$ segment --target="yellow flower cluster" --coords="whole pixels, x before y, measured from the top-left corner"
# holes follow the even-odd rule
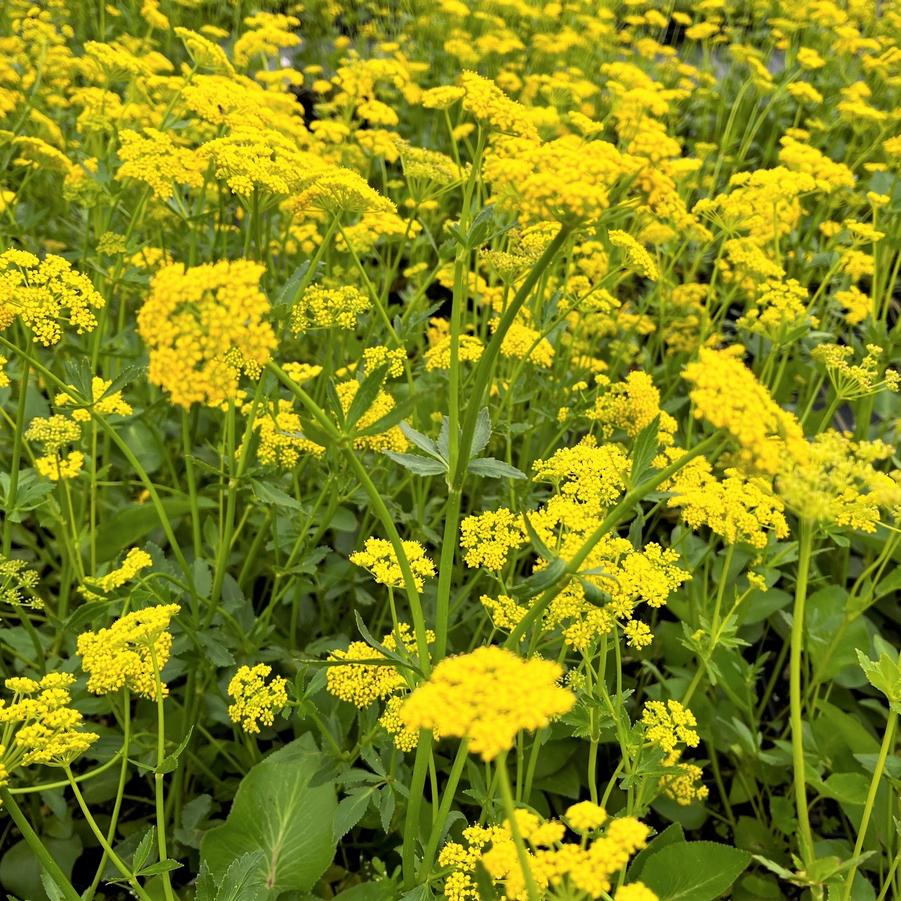
[[[731,190],[714,198],[701,200],[695,206],[695,212],[721,219],[725,226],[746,232],[753,242],[762,245],[789,233],[796,227],[801,216],[800,196],[816,190],[818,184],[812,175],[781,167],[734,174],[730,179]]]
[[[643,707],[642,720],[646,740],[662,749],[667,755],[672,753],[680,743],[693,748],[699,744],[699,737],[694,728],[697,724],[694,715],[678,701],[670,700],[665,703],[660,701],[648,701]]]
[[[138,548],[131,548],[120,566],[101,577],[90,577],[85,579],[86,588],[83,592],[88,599],[99,599],[99,595],[95,594],[95,589],[107,594],[121,587],[132,580],[142,571],[152,565],[152,557],[145,551]]]
[[[273,129],[264,129],[254,126],[236,126],[227,135],[212,140],[201,146],[197,153],[204,167],[211,163],[216,178],[225,182],[234,195],[247,199],[256,191],[259,195],[284,197],[297,194],[309,180],[311,172],[323,169],[324,164],[318,156],[299,150],[293,139]]]
[[[395,694],[388,698],[383,712],[379,718],[379,723],[392,738],[396,748],[404,752],[412,751],[417,747],[419,738],[419,731],[406,725],[401,716],[401,712],[404,702],[404,696]]]
[[[347,649],[332,651],[328,657],[330,665],[327,670],[327,690],[340,699],[362,709],[405,688],[407,683],[392,661],[379,651],[361,640],[350,643]],[[395,631],[384,635],[380,644],[391,651],[401,649],[407,652],[415,651],[416,642],[411,629],[407,623],[399,623]],[[430,630],[426,637],[430,643],[436,638]]]
[[[463,108],[469,112],[476,118],[501,132],[524,137],[538,138],[527,107],[511,99],[491,80],[471,71],[463,71],[459,82],[463,90]]]
[[[901,386],[901,375],[895,370],[886,368],[881,359],[884,352],[882,347],[871,343],[866,346],[866,353],[859,362],[852,362],[855,355],[854,350],[851,346],[825,343],[817,346],[812,352],[812,357],[825,366],[829,378],[838,396],[847,400],[864,397],[885,390],[897,392]]]
[[[582,837],[578,842],[566,840],[566,825],[558,820],[544,820],[533,812],[521,809],[514,813],[518,833],[526,843],[526,857],[529,873],[541,897],[605,897],[611,891],[614,877],[625,868],[633,854],[645,847],[650,829],[634,817],[619,817],[608,821],[603,808],[585,802],[568,808],[564,817]],[[480,863],[503,897],[523,901],[529,896],[510,822],[506,820],[499,825],[474,825],[463,829],[463,842],[447,842],[439,853],[438,864],[451,870],[444,883],[443,894],[450,901],[464,901],[481,898],[475,873]],[[615,893],[615,901],[656,901],[657,896],[640,882],[621,886]],[[605,822],[609,823],[603,834],[588,841],[586,833],[595,831]],[[582,830],[574,826],[574,821],[594,822],[598,825]]]
[[[533,466],[535,478],[552,482],[558,487],[560,500],[577,502],[581,511],[565,524],[570,528],[583,529],[586,518],[596,517],[601,510],[615,503],[625,487],[631,467],[629,459],[621,447],[615,444],[598,445],[594,436],[585,436],[576,446],[558,449],[548,460],[537,460]],[[548,509],[559,506],[553,499],[548,505]]]
[[[421,685],[405,700],[400,716],[409,729],[436,729],[440,735],[467,738],[471,752],[478,754],[485,760],[491,760],[511,747],[520,731],[538,729],[548,725],[552,718],[568,712],[575,702],[574,694],[557,684],[563,672],[557,663],[539,658],[524,659],[499,647],[483,646],[470,653],[446,658],[435,667],[428,681]]]
[[[367,538],[363,550],[350,554],[349,561],[368,570],[376,581],[384,585],[396,588],[403,588],[405,584],[400,564],[391,542],[385,539]],[[435,567],[421,543],[411,540],[404,540],[402,544],[405,556],[409,564],[417,589],[422,590],[425,578],[433,578],[435,574]]]
[[[36,763],[51,766],[67,766],[100,738],[96,733],[82,731],[83,718],[80,712],[71,706],[70,689],[76,680],[70,673],[49,673],[39,681],[23,677],[15,677],[5,680],[5,688],[13,694],[12,702],[0,701],[0,721],[6,746],[0,746],[0,786],[5,785],[14,769]]]
[[[0,601],[15,606],[27,606],[41,609],[44,605],[42,599],[35,594],[36,589],[39,583],[39,577],[36,571],[27,567],[23,560],[11,559],[0,556]]]
[[[527,360],[537,366],[548,368],[553,364],[555,350],[548,340],[537,331],[521,322],[514,322],[509,328],[502,341],[500,351],[501,355],[508,358]],[[496,330],[499,320],[495,320],[492,324],[492,330]]]
[[[75,478],[82,469],[84,462],[84,454],[79,450],[71,450],[63,454],[63,446],[80,440],[81,430],[78,422],[61,414],[56,414],[50,417],[33,419],[25,433],[25,438],[41,445],[45,455],[35,458],[35,468],[40,475],[53,481],[58,481]]]
[[[738,325],[755,334],[763,335],[775,344],[786,344],[796,339],[819,324],[817,319],[808,312],[809,292],[793,279],[770,282],[756,300],[755,305],[738,319]]]
[[[427,371],[448,370],[451,364],[451,337],[449,331],[449,323],[443,319],[434,318],[430,320],[428,335],[429,349],[424,356]],[[472,335],[459,335],[457,358],[461,362],[476,362],[481,358],[484,348],[483,342],[477,337]]]
[[[161,269],[153,278],[150,294],[138,313],[138,331],[150,350],[149,380],[169,391],[173,403],[189,408],[195,402],[217,407],[235,396],[241,370],[257,378],[275,346],[275,335],[268,320],[269,302],[258,286],[265,267],[248,260],[223,261],[186,268],[181,264],[171,264]]]
[[[95,311],[105,307],[105,302],[88,277],[72,268],[71,264],[62,257],[48,253],[43,260],[28,252],[19,250],[8,250],[0,255],[0,329],[5,329],[17,318],[34,333],[35,338],[46,347],[55,344],[61,339],[64,326],[70,327],[78,334],[94,331],[97,324]]]
[[[239,724],[246,733],[258,734],[260,730],[259,723],[272,727],[275,713],[287,704],[286,678],[277,676],[266,682],[272,668],[266,664],[258,664],[253,666],[241,666],[230,681],[227,691],[229,695],[235,702],[228,707],[228,714],[233,723]]]
[[[278,399],[273,409],[267,410],[265,414],[255,419],[253,428],[259,433],[258,458],[264,465],[290,469],[296,465],[302,453],[320,457],[324,452],[324,447],[303,436],[300,417],[293,409],[290,401]]]
[[[375,434],[361,435],[354,438],[354,447],[378,451],[403,451],[409,443],[398,425],[393,425]],[[355,430],[365,430],[375,425],[396,407],[395,401],[387,391],[380,390],[368,410],[364,412],[355,425]],[[337,384],[336,391],[344,413],[348,411],[359,388],[359,382],[353,379]]]
[[[646,740],[662,750],[664,754],[663,764],[670,770],[660,778],[660,786],[664,793],[682,806],[686,806],[697,800],[704,800],[710,791],[701,784],[702,770],[699,766],[681,761],[682,749],[678,745],[694,748],[699,744],[699,736],[695,730],[696,720],[690,710],[677,701],[670,700],[665,703],[660,701],[650,701],[645,704],[641,721]]]
[[[94,376],[91,382],[91,394],[88,405],[96,414],[104,416],[109,415],[118,415],[127,416],[133,412],[133,407],[123,399],[121,390],[109,391],[113,381]],[[77,403],[67,392],[59,392],[54,399],[54,405],[59,406],[71,406]],[[77,407],[71,414],[76,421],[85,422],[91,420],[91,415],[86,407]]]
[[[330,287],[319,285],[313,285],[306,289],[291,312],[292,331],[296,334],[315,328],[326,328],[335,327],[345,329],[352,329],[356,327],[360,315],[366,312],[371,305],[369,298],[353,286]]]
[[[95,694],[106,694],[126,688],[144,697],[155,700],[167,694],[167,687],[161,680],[161,673],[170,656],[173,637],[168,630],[171,618],[179,612],[179,604],[170,604],[150,607],[124,615],[109,627],[83,633],[78,637],[77,646],[85,672],[89,674],[88,689]]]
[[[670,444],[677,425],[675,419],[660,408],[660,394],[648,372],[637,370],[632,372],[621,382],[612,384],[603,376],[598,377],[599,393],[593,410],[589,415],[601,424],[602,435],[608,439],[615,430],[622,430],[630,437],[634,438],[659,415],[659,436],[661,443]]]
[[[873,463],[892,457],[893,447],[881,441],[855,441],[848,435],[830,429],[817,435],[810,443],[806,459],[785,468],[777,478],[777,489],[787,506],[800,516],[810,520],[831,523],[838,526],[846,526],[866,532],[874,532],[880,520],[880,507],[891,511],[894,519],[901,514],[901,475],[897,470],[891,475],[876,469]]]
[[[526,537],[519,517],[507,508],[502,507],[496,510],[467,516],[462,520],[460,528],[460,543],[465,552],[464,558],[466,565],[472,568],[482,567],[497,572],[504,567],[511,552],[525,543]]]
[[[190,148],[175,144],[169,133],[146,127],[142,134],[130,129],[123,130],[120,134],[119,158],[122,162],[116,173],[116,178],[120,180],[133,179],[144,183],[152,190],[154,197],[165,201],[172,197],[176,184],[197,188],[201,186],[208,162]]]
[[[607,235],[611,245],[623,251],[625,259],[626,268],[630,269],[639,275],[652,281],[656,281],[659,277],[659,271],[656,263],[645,248],[631,235],[621,230],[610,230]]]
[[[485,157],[484,176],[501,202],[516,210],[522,222],[535,222],[547,220],[570,221],[596,221],[611,206],[610,192],[621,178],[636,173],[638,161],[621,152],[612,144],[599,140],[586,141],[575,134],[542,143],[528,138],[501,135],[493,139]]]
[[[772,475],[782,470],[788,460],[803,460],[807,452],[807,445],[801,427],[796,418],[777,404],[767,390],[740,360],[744,350],[739,344],[724,350],[701,348],[697,360],[685,366],[682,376],[693,386],[690,392],[694,417],[706,419],[718,428],[724,428],[738,442],[740,459],[749,469]]]
[[[779,153],[779,160],[790,169],[811,175],[815,180],[817,188],[827,194],[837,188],[854,188],[855,178],[851,169],[843,163],[837,163],[813,147],[788,135],[779,139],[782,147]]]
[[[764,478],[745,475],[735,468],[726,469],[722,479],[717,479],[705,457],[697,457],[684,466],[662,489],[672,493],[667,506],[679,509],[682,519],[694,530],[706,525],[728,544],[743,542],[759,549],[766,547],[769,533],[780,539],[788,537],[789,531],[784,515],[784,504],[774,492],[770,481]]]

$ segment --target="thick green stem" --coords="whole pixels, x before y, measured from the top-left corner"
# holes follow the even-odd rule
[[[7,788],[1,788],[0,793],[0,800],[9,813],[22,835],[25,841],[59,889],[66,901],[80,901],[79,895],[35,832],[31,827],[15,800]]]
[[[421,805],[432,745],[432,733],[428,730],[421,730],[415,756],[403,834],[402,860],[405,889],[409,890],[414,887],[416,878],[415,855],[416,838],[420,827],[420,817]]]
[[[802,860],[806,867],[813,862],[814,845],[809,819],[806,791],[806,775],[803,740],[803,731],[801,670],[804,633],[805,606],[814,529],[812,523],[802,519],[800,525],[799,557],[791,635],[790,654],[790,714],[795,802],[799,829],[799,841]]]

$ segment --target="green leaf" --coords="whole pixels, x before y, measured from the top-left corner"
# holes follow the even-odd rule
[[[152,825],[145,833],[141,839],[134,853],[132,860],[132,870],[136,872],[140,871],[144,866],[148,859],[154,843],[155,835],[155,829]]]
[[[360,821],[369,805],[373,792],[373,788],[365,788],[356,790],[341,800],[337,808],[334,819],[334,836],[336,843],[346,834]]]
[[[215,901],[262,901],[269,896],[269,892],[261,876],[264,856],[261,851],[246,853],[232,862],[229,866],[215,895]],[[194,901],[201,901],[198,897]],[[198,888],[200,882],[198,878]]]
[[[305,509],[300,502],[269,482],[265,482],[256,480],[251,480],[251,486],[254,496],[258,498],[262,503],[288,509],[292,509],[301,512],[305,512]]]
[[[641,881],[659,896],[660,901],[674,901],[679,898],[688,901],[712,901],[724,894],[749,864],[751,857],[749,853],[726,845],[705,841],[670,844],[649,858],[642,871]]]
[[[421,450],[433,457],[439,460],[443,459],[438,450],[437,443],[424,434],[415,429],[406,422],[398,424],[401,431],[409,441]]]
[[[442,474],[447,471],[447,465],[443,460],[426,457],[420,455],[390,451],[384,451],[385,455],[411,472],[420,476],[429,476]]]
[[[337,804],[334,782],[322,782],[314,786],[310,783],[325,761],[316,748],[311,736],[307,734],[280,749],[252,768],[241,781],[226,822],[206,833],[201,845],[201,858],[207,865],[213,878],[221,881],[234,860],[248,853],[263,852],[256,864],[248,870],[248,878],[257,874],[274,896],[287,891],[308,892],[332,861],[336,847],[333,825]]]
[[[634,881],[641,879],[641,873],[649,858],[671,844],[685,843],[684,829],[680,823],[672,823],[660,833],[640,852],[635,856],[628,870],[629,880]]]
[[[156,771],[165,774],[173,771],[177,768],[179,758],[186,748],[190,740],[193,730],[193,723],[188,729],[187,733],[176,749],[162,760]]]
[[[365,375],[356,392],[345,415],[346,429],[352,429],[359,420],[372,406],[381,389],[389,364],[383,364]]]
[[[522,471],[502,461],[492,458],[477,458],[470,461],[467,468],[469,472],[485,477],[494,478],[504,478],[525,479],[528,477]]]
[[[539,594],[554,584],[564,576],[566,571],[566,562],[559,558],[553,558],[548,566],[538,571],[511,589],[509,593],[518,600],[527,600]]]
[[[884,650],[875,662],[858,649],[856,653],[861,667],[869,683],[886,697],[893,710],[901,713],[901,659],[897,654],[891,655]]]
[[[630,482],[633,487],[642,481],[646,472],[657,453],[659,442],[659,424],[660,418],[658,414],[653,421],[640,431],[636,438],[633,446]]]
[[[487,445],[492,433],[490,414],[487,406],[480,409],[473,434],[471,446],[469,452],[472,457],[479,454]]]
[[[297,297],[298,291],[308,272],[311,260],[306,260],[296,267],[286,281],[276,296],[272,304],[273,308],[276,310],[281,307],[293,304]]]

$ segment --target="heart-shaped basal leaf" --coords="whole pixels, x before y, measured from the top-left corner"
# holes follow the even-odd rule
[[[245,854],[260,851],[263,855],[259,863],[262,879],[272,900],[285,891],[307,892],[312,888],[332,861],[336,847],[333,825],[337,802],[334,784],[329,782],[310,785],[312,778],[322,769],[323,759],[308,734],[280,749],[252,768],[240,783],[226,823],[207,832],[201,843],[201,858],[217,884],[222,880],[233,861]]]

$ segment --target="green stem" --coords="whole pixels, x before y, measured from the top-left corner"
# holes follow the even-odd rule
[[[153,901],[149,894],[141,887],[135,875],[131,872],[106,839],[92,815],[78,786],[71,773],[71,769],[67,767],[65,770],[78,804],[89,826],[95,837],[108,856],[111,862],[132,887],[136,895],[144,901]]]
[[[33,344],[33,339],[29,333],[25,349],[22,353],[22,370],[19,381],[19,390],[16,420],[16,427],[13,434],[13,445],[9,476],[9,482],[6,498],[2,535],[2,554],[8,557],[11,549],[13,524],[10,514],[14,511],[17,498],[23,439],[25,428],[24,420],[26,411],[27,393],[30,370],[30,354]]]
[[[509,648],[515,647],[529,628],[543,613],[568,582],[568,578],[578,573],[580,567],[600,540],[626,517],[636,504],[683,467],[691,460],[715,445],[720,439],[719,433],[714,433],[681,456],[679,459],[627,492],[623,499],[605,518],[596,530],[588,538],[579,550],[567,564],[559,580],[542,594],[507,637],[504,645]]]
[[[890,709],[885,731],[880,749],[879,755],[871,781],[852,857],[854,861],[849,872],[845,883],[842,897],[843,901],[850,901],[855,876],[859,865],[857,859],[862,851],[879,786],[885,767],[889,753],[893,748],[898,715],[894,709]]]
[[[498,782],[507,819],[516,849],[528,895],[529,901],[538,901],[539,893],[529,863],[527,851],[516,818],[512,790],[506,765],[506,753],[497,760]]]
[[[451,806],[455,799],[457,787],[468,755],[468,740],[464,739],[460,744],[444,789],[432,832],[425,850],[419,873],[419,882],[425,882],[429,877],[439,841],[444,833],[444,826],[447,821]]]
[[[802,859],[805,866],[809,866],[813,860],[814,847],[809,818],[806,789],[806,774],[803,741],[803,729],[801,671],[804,634],[804,621],[806,597],[814,530],[812,523],[802,519],[800,525],[799,557],[791,635],[790,654],[790,714],[795,802],[799,827],[799,841]]]
[[[128,768],[128,755],[130,732],[130,697],[128,689],[123,689],[123,750],[116,796],[107,833],[107,844],[112,845],[115,835],[125,788],[126,779]],[[86,895],[87,901],[93,898],[99,886],[106,864],[108,857],[106,850],[104,849],[92,883]]]
[[[165,756],[165,719],[163,686],[158,662],[153,642],[148,645],[154,672],[157,718],[157,764],[154,772],[155,806],[159,860],[162,862],[168,859],[166,832],[165,799],[162,766]],[[175,901],[169,872],[165,871],[162,875],[163,888],[166,901]]]
[[[80,901],[79,895],[28,822],[12,795],[7,788],[0,788],[0,800],[9,813],[22,835],[26,843],[60,890],[65,901]]]
[[[420,812],[432,743],[432,733],[428,730],[421,730],[415,756],[403,834],[402,861],[405,889],[412,889],[415,884],[415,844],[420,825]]]

